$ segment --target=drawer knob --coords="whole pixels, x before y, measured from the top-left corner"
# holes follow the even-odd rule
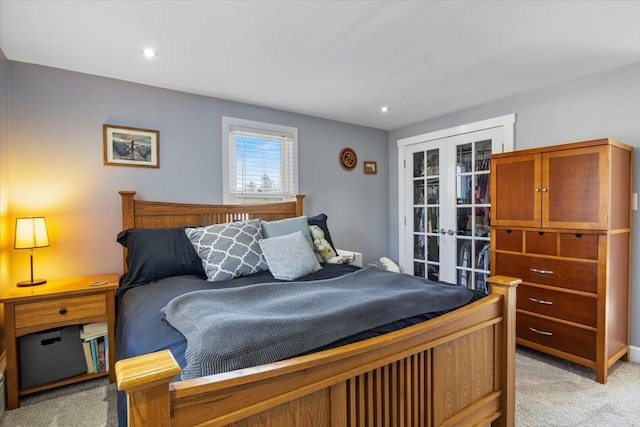
[[[67,313],[67,312],[66,308],[62,308],[59,310],[59,314],[63,315]]]
[[[548,270],[544,270],[535,268],[530,268],[530,272],[531,271],[535,273],[544,274],[553,274],[553,271]]]
[[[532,327],[529,327],[528,329],[535,333],[540,334],[538,335],[551,336],[553,335],[551,332],[543,331],[537,329]]]
[[[548,301],[535,298],[529,297],[529,300],[536,303],[540,304],[549,305],[553,305],[553,303],[552,301]]]

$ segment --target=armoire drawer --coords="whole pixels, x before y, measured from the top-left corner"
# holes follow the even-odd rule
[[[517,296],[517,308],[523,310],[548,316],[592,327],[597,327],[597,299],[594,294],[594,297],[573,294],[565,292],[530,286],[524,284],[518,287]]]
[[[558,251],[558,246],[557,233],[553,232],[533,231],[526,231],[526,253],[535,254],[556,256]]]
[[[523,248],[522,231],[518,230],[500,229],[495,229],[495,242],[496,250],[510,251],[515,252],[522,252]]]
[[[593,263],[559,260],[560,259],[532,257],[524,255],[496,253],[496,274],[522,278],[523,282],[528,282],[553,286],[593,293],[597,293],[598,264]]]
[[[596,260],[598,259],[598,235],[592,234],[593,235],[565,233],[560,233],[560,256],[567,257]]]
[[[596,347],[596,332],[537,317],[522,313],[517,313],[516,322],[516,332],[517,338],[541,345],[593,361],[595,361]]]

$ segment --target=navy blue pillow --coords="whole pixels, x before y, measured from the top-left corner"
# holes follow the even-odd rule
[[[331,237],[327,224],[327,214],[322,213],[312,217],[307,217],[308,226],[315,225],[321,228],[325,234],[325,238],[329,243],[333,250],[337,253],[337,251]]]
[[[118,233],[117,242],[128,249],[126,260],[128,272],[121,277],[119,295],[126,289],[167,277],[183,275],[193,275],[206,278],[201,260],[185,233],[185,227],[173,227],[169,228],[129,229]]]

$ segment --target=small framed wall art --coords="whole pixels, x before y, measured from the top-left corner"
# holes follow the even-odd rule
[[[339,156],[339,160],[340,166],[344,169],[348,171],[352,171],[356,168],[357,164],[357,156],[354,150],[349,147],[344,147],[340,152]]]
[[[377,162],[375,161],[365,161],[363,162],[364,166],[364,173],[367,174],[377,174]]]
[[[104,165],[159,168],[159,131],[128,127],[108,125],[106,123],[103,127],[104,151]]]

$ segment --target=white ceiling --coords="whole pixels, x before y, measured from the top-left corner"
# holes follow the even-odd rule
[[[298,1],[22,1],[0,0],[0,47],[8,59],[98,75],[388,130],[539,88],[640,61],[640,1]],[[150,61],[141,55],[142,47],[154,47],[159,55]],[[383,115],[377,109],[386,104],[392,110]]]

